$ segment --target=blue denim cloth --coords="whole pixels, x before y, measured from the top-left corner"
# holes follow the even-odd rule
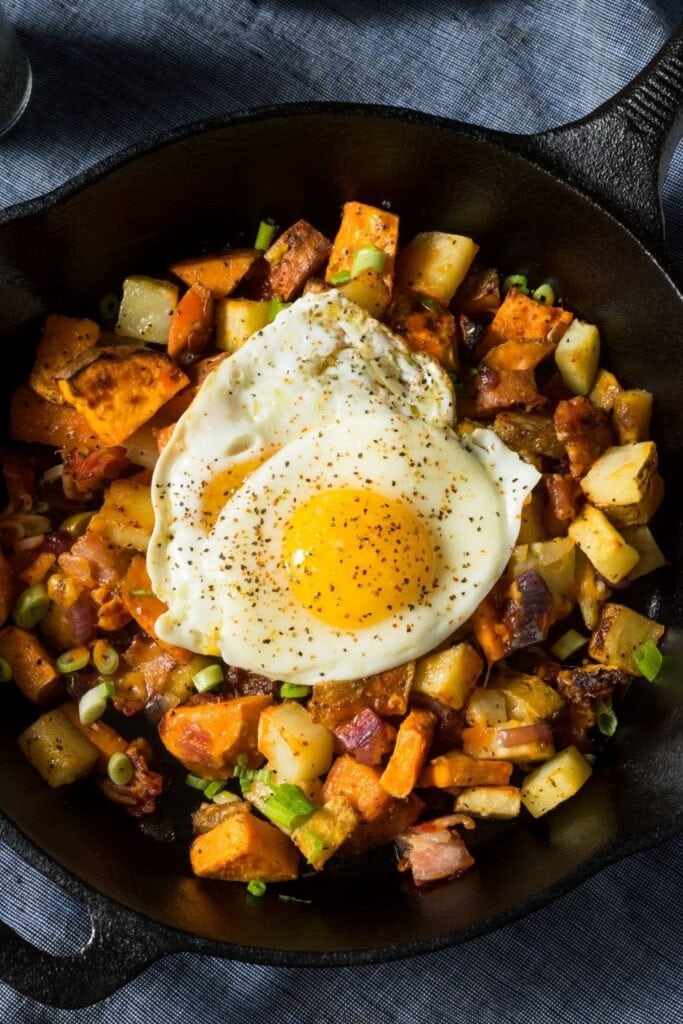
[[[541,130],[586,114],[633,78],[682,19],[682,0],[515,0],[459,0],[305,2],[301,0],[174,0],[3,0],[33,62],[34,94],[21,124],[0,143],[0,207],[43,193],[110,152],[179,124],[233,109],[285,100],[348,99],[403,105],[513,131]],[[168,957],[100,1005],[75,1012],[48,1010],[0,985],[0,1022],[64,1022],[272,1024],[443,1024],[465,1020],[474,1024],[677,1024],[683,1021],[683,934],[681,857],[683,837],[614,866],[529,918],[456,949],[402,963],[327,971],[265,968],[185,955]],[[31,940],[55,953],[72,951],[89,933],[80,910],[0,846],[0,916]],[[670,246],[683,272],[683,149],[679,147],[666,182],[664,198]]]

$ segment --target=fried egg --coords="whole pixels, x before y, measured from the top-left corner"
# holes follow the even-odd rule
[[[179,422],[156,467],[152,487],[156,525],[147,556],[153,589],[169,608],[155,623],[160,638],[203,654],[221,655],[227,663],[283,681],[308,684],[331,679],[357,679],[399,665],[437,646],[468,618],[504,570],[518,534],[522,504],[540,476],[490,431],[479,429],[461,440],[454,431],[454,397],[448,376],[430,356],[409,351],[403,341],[345,297],[333,292],[303,297],[213,372]]]

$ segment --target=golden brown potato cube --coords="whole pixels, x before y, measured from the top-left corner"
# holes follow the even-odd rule
[[[596,460],[581,482],[582,489],[591,504],[602,510],[616,526],[640,525],[648,521],[655,510],[663,494],[663,485],[656,472],[658,461],[656,445],[651,440],[612,447]]]
[[[333,283],[333,278],[342,271],[351,272],[356,253],[362,248],[373,247],[385,253],[386,258],[382,274],[383,281],[387,289],[391,292],[398,239],[399,217],[385,210],[354,201],[344,204],[341,224],[334,240],[327,267],[325,279],[327,283]]]
[[[172,318],[178,303],[178,286],[168,281],[134,274],[124,280],[122,297],[119,309],[116,332],[120,336],[133,339],[143,343],[167,345]]]
[[[313,720],[306,707],[294,700],[286,700],[281,703],[272,705],[261,713],[258,725],[258,749],[281,780],[296,784],[320,777],[328,771],[333,761],[334,737],[329,729]]]
[[[466,719],[469,724],[475,726],[494,726],[506,721],[508,716],[505,698],[501,691],[486,687],[474,689],[467,702],[466,711]]]
[[[257,301],[245,298],[227,298],[216,302],[216,347],[231,354],[238,350],[250,337],[268,324],[270,320],[270,306],[268,301]]]
[[[465,236],[438,231],[418,233],[401,252],[397,261],[397,282],[399,286],[430,297],[447,306],[466,276],[479,248],[473,240]]]
[[[577,602],[587,630],[594,630],[599,620],[601,607],[610,596],[611,592],[604,581],[599,578],[593,565],[580,549],[577,549],[576,568],[577,594]],[[637,570],[640,563],[636,563]]]
[[[78,319],[49,313],[45,320],[34,363],[29,379],[29,383],[32,389],[46,400],[60,404],[64,404],[64,399],[55,375],[60,371],[72,360],[96,345],[99,337],[99,327],[95,322],[88,319]]]
[[[564,447],[557,437],[551,415],[546,413],[505,411],[498,414],[493,422],[493,429],[509,447],[520,453],[530,453],[544,455],[557,459],[563,458],[565,454]]]
[[[568,531],[569,535],[592,563],[598,573],[610,583],[617,584],[629,574],[639,560],[639,553],[627,543],[611,523],[603,512],[587,503],[581,512],[570,525]]]
[[[621,529],[623,539],[638,552],[640,557],[638,562],[630,574],[630,579],[634,579],[654,571],[668,564],[667,560],[658,545],[648,525],[640,525]]]
[[[615,397],[612,406],[612,419],[620,446],[635,442],[647,441],[648,437],[653,404],[653,394],[647,391],[638,389],[620,391]]]
[[[524,739],[512,746],[503,745],[501,741],[501,732],[524,728],[523,723],[516,720],[509,720],[496,727],[485,727],[477,726],[465,728],[461,735],[463,750],[471,758],[510,761],[514,763],[523,763],[544,760],[554,754],[554,747],[551,739]]]
[[[521,795],[522,802],[528,811],[535,817],[539,817],[547,813],[559,804],[574,795],[583,785],[591,775],[592,769],[590,765],[575,747],[571,746],[560,752],[527,775],[522,786]]]
[[[441,652],[423,657],[417,662],[412,690],[433,698],[457,710],[464,706],[483,669],[483,662],[479,654],[471,644],[464,642]]]
[[[459,750],[454,750],[432,760],[424,770],[418,783],[422,787],[451,788],[484,785],[507,785],[512,771],[512,765],[509,761],[489,759],[485,760],[471,757]]]
[[[383,316],[389,303],[390,291],[385,282],[382,274],[372,269],[368,269],[338,287],[339,292],[362,308],[372,316],[378,319]]]
[[[113,480],[108,487],[103,504],[91,521],[90,528],[110,544],[144,553],[147,549],[154,526],[154,516],[149,485],[140,483],[130,479]]]
[[[588,651],[590,657],[598,662],[618,668],[632,675],[642,676],[634,657],[642,645],[649,641],[657,645],[665,632],[665,627],[625,606],[614,603],[607,603],[604,607],[597,627],[592,637]]]
[[[575,585],[575,541],[570,537],[558,537],[549,540],[526,544],[519,544],[514,548],[509,567],[510,572],[515,579],[529,570],[534,570],[541,576],[551,593],[556,614],[558,618],[568,615],[574,606],[576,594]]]
[[[512,674],[498,671],[488,684],[491,688],[502,693],[505,699],[508,718],[517,720],[522,723],[532,723],[549,718],[563,707],[563,701],[555,690],[537,676],[516,672]]]
[[[70,784],[88,775],[94,767],[98,759],[98,749],[59,711],[50,711],[42,716],[22,733],[18,741],[21,751],[52,789]]]
[[[297,851],[290,839],[275,827],[252,814],[248,810],[241,808],[212,829],[196,838],[190,849],[190,858],[193,872],[196,876],[231,881],[248,882],[255,879],[268,883],[292,880],[298,876],[299,860]]]
[[[359,821],[359,815],[347,798],[341,794],[330,799],[303,824],[292,832],[291,838],[305,858],[316,870],[320,870],[352,833]]]
[[[592,387],[588,396],[591,403],[598,408],[608,412],[612,409],[615,397],[621,392],[622,388],[614,374],[602,368],[597,371]]]
[[[13,680],[25,696],[34,703],[46,703],[53,699],[60,691],[62,681],[53,660],[39,638],[32,632],[12,624],[0,632],[0,655],[8,661],[11,667]]]
[[[597,371],[600,353],[600,338],[598,328],[594,325],[575,319],[570,325],[558,344],[555,353],[555,360],[565,385],[576,395],[585,396],[589,393]]]
[[[454,810],[460,813],[465,813],[477,818],[503,820],[512,819],[519,815],[521,808],[521,792],[519,788],[514,786],[478,786],[465,788],[456,798]]]

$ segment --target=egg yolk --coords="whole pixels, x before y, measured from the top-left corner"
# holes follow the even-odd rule
[[[434,571],[434,555],[431,532],[406,503],[366,490],[351,488],[338,488],[316,494],[296,509],[285,527],[283,542],[283,561],[291,592],[302,605],[317,618],[333,628],[352,630],[376,624],[419,602],[432,582]]]
[[[234,462],[210,479],[203,485],[200,496],[201,510],[201,524],[205,531],[210,532],[213,528],[225,504],[243,484],[247,478],[278,450],[278,446],[270,446],[263,449],[253,457]]]

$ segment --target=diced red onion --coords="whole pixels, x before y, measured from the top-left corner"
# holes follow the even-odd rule
[[[552,733],[549,725],[543,722],[535,723],[535,724],[504,729],[497,729],[496,734],[496,739],[499,746],[505,749],[533,743],[552,743]]]
[[[164,716],[168,710],[176,706],[179,702],[179,698],[170,693],[164,693],[160,692],[153,695],[147,702],[144,709],[146,718],[153,724],[158,724]]]
[[[536,618],[550,611],[553,605],[552,595],[546,583],[539,573],[534,570],[528,570],[515,579],[516,584],[520,594],[520,606],[526,619]]]
[[[68,616],[69,624],[75,640],[79,645],[91,639],[95,632],[97,617],[95,608],[90,598],[86,595],[82,595],[68,610]]]
[[[73,543],[73,539],[67,531],[59,530],[48,533],[45,537],[44,542],[44,550],[54,554],[58,556],[70,549]]]
[[[350,753],[360,764],[375,765],[379,763],[383,755],[389,748],[388,737],[389,727],[372,709],[366,708],[349,721],[338,727],[334,731],[345,752]]]

